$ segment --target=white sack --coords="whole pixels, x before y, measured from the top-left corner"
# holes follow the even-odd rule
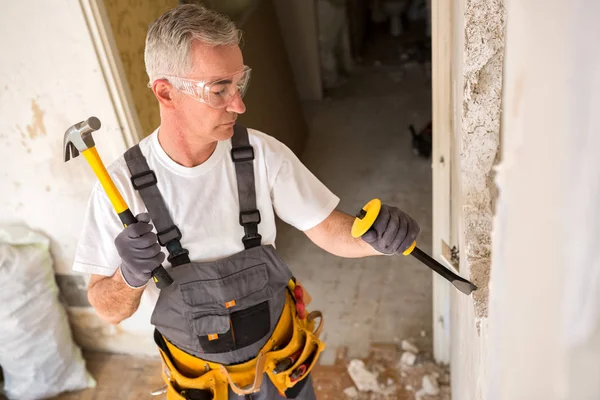
[[[49,238],[23,227],[0,226],[0,281],[2,285],[0,292],[0,365],[3,370],[5,382],[5,392],[9,399],[28,400],[48,398],[56,395],[64,391],[77,390],[95,386],[95,382],[86,369],[80,348],[73,342],[66,313],[58,298],[58,288],[55,282],[49,248]]]

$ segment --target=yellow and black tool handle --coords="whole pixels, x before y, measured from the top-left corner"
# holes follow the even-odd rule
[[[81,153],[86,159],[99,180],[109,199],[115,211],[118,215],[125,228],[126,227],[138,221],[128,207],[107,171],[95,147],[91,147]],[[158,265],[152,272],[152,277],[156,285],[159,289],[163,289],[174,283],[172,278],[162,265]]]
[[[456,274],[418,248],[415,241],[408,249],[403,252],[403,255],[412,255],[441,276],[450,282],[459,290],[467,295],[478,288],[474,284]],[[369,202],[359,211],[353,224],[351,233],[353,237],[357,238],[362,236],[371,228],[380,212],[381,208],[381,201],[378,199],[374,199]]]

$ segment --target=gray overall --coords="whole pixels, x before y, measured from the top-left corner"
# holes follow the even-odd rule
[[[138,190],[157,230],[159,243],[168,249],[168,260],[174,268],[168,269],[175,283],[161,291],[150,321],[155,327],[155,342],[166,354],[170,354],[164,342],[163,336],[179,349],[202,359],[226,365],[239,364],[255,358],[272,334],[285,305],[287,285],[293,275],[286,264],[280,259],[271,245],[261,245],[261,236],[258,232],[260,214],[256,206],[255,184],[253,162],[255,153],[249,142],[247,128],[236,124],[232,140],[231,158],[235,165],[240,209],[239,220],[246,233],[242,239],[245,250],[226,258],[211,262],[190,262],[188,251],[180,246],[181,232],[174,224],[157,184],[156,177],[137,145],[129,149],[124,156],[130,171],[133,187]],[[260,392],[252,395],[238,396],[229,389],[229,399],[241,399],[266,400],[283,399],[266,374]],[[287,391],[286,398],[302,400],[312,400],[316,399],[309,376]],[[186,395],[188,399],[212,399],[204,392],[187,390]]]

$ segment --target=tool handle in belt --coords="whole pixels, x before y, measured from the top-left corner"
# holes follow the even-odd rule
[[[159,289],[163,289],[169,286],[173,283],[173,279],[161,264],[152,271],[152,277],[155,283]],[[121,221],[125,227],[132,224],[137,222],[137,220],[131,211],[127,208],[126,210],[118,214]]]

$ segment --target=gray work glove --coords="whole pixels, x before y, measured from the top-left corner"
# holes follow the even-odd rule
[[[362,236],[363,240],[371,245],[375,250],[387,255],[402,253],[409,248],[416,239],[420,231],[419,225],[407,214],[395,207],[388,206],[383,204],[379,214],[371,228]]]
[[[118,253],[122,260],[120,269],[124,280],[130,287],[137,288],[144,286],[150,280],[152,271],[164,261],[165,256],[158,241],[157,235],[152,231],[153,227],[150,223],[150,218],[148,213],[142,213],[136,216],[138,222],[128,226],[116,237],[114,242]]]

